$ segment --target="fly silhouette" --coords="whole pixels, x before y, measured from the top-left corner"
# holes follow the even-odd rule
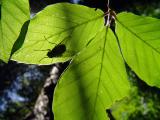
[[[63,44],[59,44],[56,46],[51,50],[49,49],[47,54],[48,58],[59,57],[63,55],[63,54],[66,50],[66,46]]]
[[[56,45],[53,49],[47,49],[48,52],[47,53],[47,57],[45,57],[41,59],[40,60],[39,62],[46,58],[50,58],[59,57],[63,55],[64,52],[65,54],[66,48],[65,44],[60,44]],[[47,50],[40,50],[42,51],[46,51]]]
[[[38,51],[48,51],[46,55],[46,57],[43,57],[42,60],[41,58],[39,62],[46,58],[48,58],[61,57],[63,54],[64,52],[65,54],[66,48],[65,44],[62,44],[60,43],[58,44],[52,49],[40,50],[35,50]],[[54,44],[56,44],[49,41],[45,38],[49,43]]]

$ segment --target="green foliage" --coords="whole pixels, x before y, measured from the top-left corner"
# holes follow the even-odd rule
[[[159,24],[160,26],[160,20],[155,18],[138,16],[135,15],[130,13],[122,13],[118,15],[117,19],[116,33],[120,42],[121,50],[122,48],[122,53],[127,63],[142,80],[146,81],[149,85],[154,86],[160,87],[160,72],[159,74],[160,68],[159,62],[160,56],[159,42],[160,36],[160,32],[159,34],[160,29]]]
[[[18,37],[22,26],[30,17],[29,10],[29,5],[28,0],[2,0],[1,3],[1,10],[0,29],[0,60],[1,58],[4,62],[8,62],[8,60],[10,56],[12,48],[14,43]]]
[[[106,120],[106,114],[105,110],[110,107],[115,101],[120,99],[127,95],[129,91],[129,86],[125,69],[125,66],[115,37],[113,32],[108,28],[104,26],[103,30],[98,33],[90,44],[77,56],[73,60],[70,65],[66,72],[62,75],[61,79],[56,88],[56,91],[54,95],[54,103],[53,108],[55,115],[55,119],[60,120],[66,119],[67,120],[73,119],[78,120]]]
[[[30,20],[29,26],[25,27],[18,38],[16,37],[10,38],[4,34],[5,27],[2,25],[0,26],[1,42],[0,50],[2,51],[0,58],[6,62],[13,46],[12,53],[13,54],[12,59],[20,62],[32,64],[52,64],[58,62],[63,62],[71,59],[70,66],[62,75],[54,93],[54,98],[53,109],[56,120],[63,120],[64,118],[67,120],[105,120],[108,118],[105,112],[105,110],[109,108],[114,104],[116,100],[119,100],[128,95],[130,87],[127,78],[124,60],[138,76],[147,83],[152,86],[160,87],[159,77],[160,78],[158,61],[160,57],[159,54],[159,30],[160,20],[148,17],[137,16],[131,13],[123,12],[117,15],[115,22],[116,28],[112,31],[108,26],[104,26],[105,23],[104,18],[105,14],[100,10],[96,10],[85,6],[69,4],[70,3],[59,3],[47,7]],[[5,2],[2,1],[2,15],[1,24],[6,25],[4,11],[9,9],[5,9]],[[59,52],[60,45],[64,45],[65,49]],[[14,2],[6,2],[9,8]],[[12,46],[16,39],[22,43],[16,43]],[[24,8],[23,4],[20,12],[22,12]],[[10,25],[12,21],[8,21],[7,25]],[[12,27],[17,30],[17,28],[14,24]],[[9,30],[6,33],[12,36]],[[7,39],[5,42],[6,47],[4,47],[4,39]],[[26,17],[28,14],[28,9],[26,9]],[[12,8],[16,10],[19,8]],[[24,31],[25,28],[29,30]],[[19,15],[18,17],[23,17]]]
[[[28,30],[24,44],[21,49],[20,49],[13,55],[12,59],[15,60],[31,64],[50,64],[58,62],[62,62],[66,61],[70,59],[77,53],[81,51],[96,34],[96,33],[102,29],[104,24],[103,21],[103,12],[100,10],[95,11],[95,9],[86,7],[84,6],[68,4],[69,3],[61,3],[59,4],[51,5],[49,6],[39,13],[32,19],[31,20],[29,25]],[[47,56],[48,50],[49,48],[51,50],[56,46],[60,44],[65,44],[66,48],[67,48],[63,55],[59,57],[56,57],[50,58]]]
[[[112,109],[112,114],[116,120],[136,120],[138,117],[138,120],[159,120],[160,118],[159,114],[160,106],[159,100],[160,100],[159,90],[157,88],[153,87],[151,87],[147,85],[141,81],[137,79],[133,73],[134,72],[129,72],[129,77],[132,82],[131,87],[131,91],[127,98],[124,99],[118,102],[114,105],[112,106],[111,111]]]

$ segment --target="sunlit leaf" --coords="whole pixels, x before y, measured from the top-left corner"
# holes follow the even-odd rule
[[[25,21],[26,21],[30,18],[29,11],[29,4],[28,0],[3,0],[0,2],[2,2],[0,6],[1,6],[0,23],[0,59],[1,59],[5,62],[7,62],[10,56],[12,48],[14,43],[17,39],[21,30],[21,28]]]
[[[116,23],[117,24],[116,29],[116,33],[118,36],[122,50],[122,52],[127,63],[139,77],[150,85],[160,87],[160,38],[160,20],[155,18],[138,16],[131,13],[129,13],[123,12],[118,15]]]
[[[108,119],[106,111],[115,101],[121,99],[128,94],[129,86],[126,74],[125,67],[118,45],[115,37],[112,31],[108,28],[104,27],[105,28],[96,35],[96,36],[88,45],[71,63],[69,67],[62,75],[60,81],[59,81],[55,91],[53,103],[53,108],[55,119],[56,120],[106,120]]]
[[[72,58],[73,54],[74,55],[87,45],[88,43],[96,34],[99,31],[103,28],[104,24],[103,14],[105,14],[100,10],[95,10],[95,9],[80,5],[75,5],[67,3],[60,3],[52,5],[51,5],[47,7],[35,16],[30,22],[27,35],[24,44],[25,45],[20,49],[14,54],[12,59],[15,60],[26,63],[35,64],[49,64],[57,62],[63,62]],[[54,51],[52,56],[51,57],[47,56],[48,51],[54,49],[55,47],[60,45],[61,44],[65,45],[66,49],[66,50],[59,54],[58,55],[59,51],[53,50]]]

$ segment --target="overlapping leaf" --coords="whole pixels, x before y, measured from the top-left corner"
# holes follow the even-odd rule
[[[89,8],[85,6],[69,4],[70,3],[59,3],[57,4],[51,5],[47,7],[35,16],[31,21],[29,26],[28,31],[24,44],[20,50],[15,53],[12,59],[26,63],[35,64],[49,64],[57,62],[61,62],[65,61],[69,59],[75,54],[88,44],[89,41],[95,36],[97,32],[101,30],[104,25],[103,12],[100,10],[96,10],[92,8]],[[51,57],[47,56],[48,50],[49,49],[51,50],[60,45],[60,44],[64,44],[66,48],[66,49],[62,55],[61,54],[56,56],[56,55]]]
[[[30,18],[29,11],[29,5],[28,0],[2,0],[1,3],[1,14],[0,21],[0,59],[1,59],[6,62],[7,62],[10,56],[12,48],[14,43],[17,39],[21,30],[22,25]]]
[[[160,20],[155,18],[138,16],[131,13],[129,13],[123,12],[118,15],[116,25],[117,23],[116,29],[116,33],[118,36],[122,50],[122,52],[127,63],[141,79],[148,83],[149,85],[154,86],[160,87],[160,38]]]
[[[72,61],[68,69],[63,73],[61,78],[55,91],[53,103],[53,109],[55,117],[55,120],[105,120],[108,118],[106,113],[106,109],[110,107],[115,101],[120,99],[128,94],[129,86],[126,74],[125,67],[118,45],[115,37],[112,31],[108,28],[104,27],[104,29],[98,33],[94,39],[90,42],[86,48],[82,50],[80,54]]]

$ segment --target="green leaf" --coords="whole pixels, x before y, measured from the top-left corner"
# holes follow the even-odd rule
[[[117,24],[116,28],[116,31],[118,38],[120,42],[120,45],[122,49],[122,52],[127,63],[138,76],[147,83],[151,86],[155,86],[160,87],[160,61],[159,63],[160,57],[160,20],[155,18],[138,16],[131,13],[128,13],[124,12],[119,14],[118,15],[116,23]]]
[[[1,59],[5,62],[7,62],[10,56],[12,48],[14,43],[18,37],[21,30],[21,28],[25,21],[26,21],[30,18],[29,11],[29,4],[28,0],[2,0],[1,6],[0,29],[0,59]]]
[[[35,16],[30,22],[30,23],[24,44],[21,49],[20,49],[13,55],[12,59],[15,60],[26,63],[35,64],[49,64],[58,62],[62,62],[66,61],[70,59],[78,52],[85,47],[88,43],[97,33],[99,31],[103,28],[104,24],[103,14],[104,14],[101,10],[97,10],[85,6],[66,3],[56,3],[58,4],[51,5],[47,7]],[[66,51],[62,54],[55,56],[49,58],[47,55],[49,49],[51,50],[60,45],[60,44],[64,44],[66,48]],[[53,52],[53,54],[58,54],[59,52],[58,50],[57,53]]]
[[[107,120],[106,109],[110,108],[113,103],[117,100],[121,99],[128,94],[129,90],[129,86],[125,69],[125,67],[118,45],[115,37],[112,31],[108,28],[104,27],[88,45],[85,49],[83,49],[79,55],[74,58],[69,67],[62,75],[60,80],[57,85],[55,90],[53,108],[55,120],[70,120]]]

